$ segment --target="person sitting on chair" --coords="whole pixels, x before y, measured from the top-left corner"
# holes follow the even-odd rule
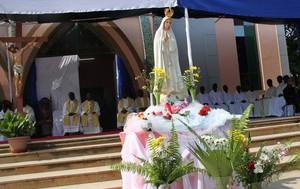
[[[128,96],[126,91],[123,91],[122,95],[122,99],[119,100],[118,105],[117,123],[117,125],[118,129],[122,129],[122,127],[124,127],[128,114],[134,112],[134,100]]]
[[[75,96],[74,92],[69,92],[68,97],[69,95],[69,100],[66,101],[63,106],[63,125],[65,134],[76,133],[78,133],[82,131],[80,124],[80,119],[81,105],[75,97]]]
[[[81,124],[83,128],[83,133],[85,134],[94,133],[98,133],[102,131],[102,129],[99,122],[100,110],[100,106],[99,108],[98,102],[94,101],[91,94],[87,92],[86,99],[82,104],[81,120]]]
[[[137,98],[135,100],[135,108],[136,106],[135,111],[138,112],[144,112],[149,106],[149,98],[145,96],[144,95],[143,90],[138,90],[137,93]]]

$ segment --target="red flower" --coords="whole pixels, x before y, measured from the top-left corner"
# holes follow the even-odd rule
[[[254,163],[252,162],[248,162],[247,166],[249,170],[254,170],[255,166],[254,168]]]
[[[166,102],[165,107],[167,109],[169,114],[172,114],[173,113],[172,110],[171,106],[168,102],[167,104]]]
[[[203,115],[201,116],[207,115],[210,110],[210,107],[206,105],[205,104],[199,112],[199,115]]]
[[[156,116],[155,115],[157,114],[153,111],[152,110],[152,115]]]
[[[168,113],[162,117],[166,118],[165,119],[171,120],[172,116],[172,115]]]

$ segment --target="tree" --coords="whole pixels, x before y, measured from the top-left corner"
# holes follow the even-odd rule
[[[295,80],[296,83],[294,84],[298,85],[299,84],[300,72],[300,54],[297,39],[297,28],[295,23],[289,23],[285,25],[285,31],[287,46],[288,55],[290,71]]]

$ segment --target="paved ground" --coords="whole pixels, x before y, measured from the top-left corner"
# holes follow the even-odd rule
[[[278,181],[273,182],[267,186],[263,186],[263,189],[300,189],[300,170],[294,170],[296,171],[287,172],[282,174],[279,179]]]

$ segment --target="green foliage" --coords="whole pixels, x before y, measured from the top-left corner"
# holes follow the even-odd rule
[[[194,156],[200,161],[205,168],[206,173],[210,176],[215,177],[222,177],[231,176],[235,166],[237,164],[239,157],[243,152],[246,144],[246,138],[244,135],[247,124],[249,120],[249,114],[253,105],[249,105],[247,109],[244,112],[240,119],[236,118],[232,118],[232,130],[229,130],[228,134],[224,132],[224,137],[217,136],[213,135],[198,135],[196,131],[182,121],[181,121],[188,129],[193,135],[195,135],[198,141],[190,145],[189,149]]]
[[[30,123],[29,121],[29,117],[28,115],[24,116],[17,113],[10,112],[5,114],[3,120],[0,120],[0,135],[2,135],[6,137],[7,138],[17,137],[24,136],[29,136],[33,133],[34,129],[34,123]]]
[[[247,127],[249,120],[249,115],[253,107],[253,104],[250,104],[243,113],[241,117],[242,118],[238,118],[236,117],[232,118],[231,123],[232,121],[232,127],[233,129],[231,130],[238,130],[243,134],[245,134],[245,130]]]
[[[111,166],[112,169],[131,172],[136,173],[144,177],[147,183],[151,184],[158,188],[161,185],[167,185],[172,183],[183,176],[190,173],[195,172],[201,171],[201,169],[195,167],[192,162],[183,163],[181,155],[179,152],[178,136],[173,123],[171,133],[172,136],[168,142],[164,145],[163,143],[164,137],[162,136],[156,139],[148,137],[148,154],[150,154],[150,160],[148,161],[145,159],[137,157],[140,161],[140,163],[126,162],[123,161],[117,164]]]

